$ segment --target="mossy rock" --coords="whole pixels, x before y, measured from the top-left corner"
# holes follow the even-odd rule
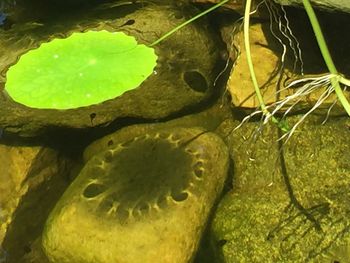
[[[218,262],[325,262],[349,262],[350,254],[350,228],[349,189],[350,185],[349,146],[349,122],[347,118],[331,121],[321,126],[322,119],[314,116],[308,118],[299,128],[280,153],[277,144],[278,135],[276,127],[268,125],[257,139],[247,140],[247,134],[253,134],[257,126],[252,123],[245,125],[230,137],[233,144],[231,148],[235,164],[235,174],[233,190],[224,197],[219,206],[213,222],[211,231],[212,245],[217,255]],[[289,177],[294,197],[304,209],[301,209],[289,195],[283,179],[283,174]],[[282,168],[279,158],[283,152],[286,168]],[[299,117],[288,118],[290,123],[295,123]]]

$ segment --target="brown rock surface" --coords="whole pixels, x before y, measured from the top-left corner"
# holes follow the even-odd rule
[[[250,27],[250,41],[251,55],[253,62],[256,76],[264,101],[266,105],[272,105],[278,101],[281,101],[294,94],[301,88],[301,84],[290,88],[285,88],[291,80],[312,77],[321,77],[323,74],[315,75],[307,75],[300,76],[294,74],[291,69],[290,60],[286,54],[283,67],[281,69],[282,58],[281,47],[276,39],[266,25],[262,24],[255,24]],[[239,32],[234,38],[234,43],[240,51],[238,58],[231,58],[236,61],[227,84],[227,88],[231,95],[233,106],[249,109],[255,109],[260,106],[255,93],[248,67],[243,40],[243,32]],[[306,96],[301,96],[285,104],[280,111],[286,111],[290,106],[294,105],[293,111],[310,109],[317,101],[328,85],[323,85],[311,93]],[[325,112],[333,103],[337,98],[334,92],[327,98],[319,108],[320,112]],[[342,106],[338,103],[334,108],[337,113],[344,113]],[[349,92],[345,95],[350,98]]]
[[[154,73],[137,88],[111,100],[98,104],[70,110],[54,110],[29,108],[14,102],[3,92],[0,95],[0,126],[4,128],[6,132],[14,133],[24,136],[34,136],[56,128],[82,128],[101,127],[123,118],[160,119],[183,111],[209,99],[213,92],[213,82],[217,74],[216,66],[219,56],[215,41],[216,35],[202,24],[206,22],[202,20],[186,26],[159,44],[154,46],[158,59]],[[6,81],[5,76],[7,69],[16,62],[19,56],[31,49],[36,48],[42,43],[54,38],[63,38],[74,32],[93,30],[121,31],[135,37],[139,43],[148,45],[198,12],[194,7],[187,6],[184,12],[175,6],[165,2],[154,4],[154,1],[142,1],[142,3],[132,3],[120,5],[109,4],[92,9],[78,15],[56,18],[58,21],[48,21],[29,29],[23,24],[16,24],[7,31],[0,31],[0,92],[3,91]]]
[[[24,146],[14,146],[0,145],[0,249],[0,258],[6,256],[6,263],[18,263],[24,255],[30,251],[32,242],[40,235],[43,222],[46,218],[51,206],[66,187],[70,164],[55,151],[50,149],[39,146],[34,147]]]

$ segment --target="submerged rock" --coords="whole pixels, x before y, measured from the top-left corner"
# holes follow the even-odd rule
[[[309,23],[298,11],[294,13],[290,12],[288,17],[291,21],[288,29],[292,28],[291,34],[297,34],[299,38],[297,40],[294,35],[290,35],[284,36],[277,27],[277,23],[273,22],[252,25],[249,30],[250,38],[251,57],[253,61],[257,80],[265,104],[273,109],[279,104],[283,102],[283,106],[279,110],[279,112],[296,112],[310,109],[319,102],[320,98],[324,97],[326,91],[330,84],[330,80],[326,78],[327,69],[322,69],[323,61],[319,60],[321,56],[317,53],[318,49],[317,45],[313,45],[314,36],[311,32],[300,29],[296,30],[296,24],[295,20],[299,19]],[[260,107],[251,78],[246,57],[247,55],[244,46],[244,41],[243,32],[240,31],[231,38],[233,25],[230,29],[223,30],[224,38],[231,39],[226,41],[228,45],[235,45],[231,49],[235,51],[231,54],[231,58],[235,63],[229,79],[227,83],[227,89],[231,95],[233,106],[249,110],[254,110]],[[347,114],[339,101],[337,101],[337,95],[333,92],[316,108],[316,112],[324,114],[332,107],[331,114],[338,115],[342,115]],[[345,91],[344,95],[350,101],[350,93]],[[347,64],[347,60],[337,60],[342,63]],[[290,85],[294,79],[296,84]],[[337,58],[338,51],[333,55]],[[240,55],[236,58],[238,50]],[[233,37],[233,43],[230,42]]]
[[[178,128],[151,130],[141,125],[141,129],[125,128],[122,134],[123,140],[118,140],[118,132],[110,139],[106,149],[89,158],[84,168],[62,197],[49,217],[43,235],[43,245],[46,253],[52,262],[63,263],[83,263],[91,262],[98,263],[121,262],[146,263],[161,262],[186,263],[192,261],[213,204],[222,190],[228,167],[228,155],[226,146],[220,138],[214,134],[198,128]]]
[[[67,183],[65,179],[69,172],[70,162],[59,155],[56,151],[44,147],[14,146],[0,145],[0,253],[0,262],[13,263],[23,262],[22,259],[32,248],[32,244],[40,235],[45,221],[49,212],[65,188]]]
[[[275,127],[267,126],[257,139],[255,131],[256,125],[252,123],[244,126],[232,135],[230,139],[234,145],[231,150],[235,164],[235,176],[233,190],[224,197],[219,206],[212,225],[212,244],[219,262],[348,262],[350,255],[350,210],[348,205],[350,200],[349,189],[350,185],[349,122],[346,118],[320,125],[319,119],[315,117],[306,121],[291,138],[280,153],[277,143],[278,135]],[[298,203],[289,196],[283,177],[289,176],[293,196],[303,208],[298,207]],[[289,118],[290,123],[296,118]],[[247,134],[253,135],[249,140]]]
[[[116,98],[94,105],[70,110],[38,109],[30,108],[16,103],[3,92],[6,81],[6,72],[11,65],[15,64],[19,56],[31,49],[36,48],[43,42],[47,42],[54,38],[64,38],[75,32],[82,32],[93,30],[121,31],[136,38],[139,43],[149,45],[161,36],[185,21],[198,11],[188,7],[183,11],[172,5],[142,1],[142,3],[134,3],[102,5],[79,16],[56,17],[45,20],[38,27],[27,29],[18,24],[6,31],[0,31],[0,55],[2,59],[0,63],[0,89],[3,93],[0,97],[0,125],[7,132],[15,133],[24,136],[33,136],[46,131],[61,127],[66,128],[86,128],[98,126],[106,126],[112,122],[125,117],[155,119],[162,118],[183,111],[208,99],[213,92],[213,82],[217,75],[216,65],[219,55],[215,40],[216,36],[211,33],[207,26],[203,26],[204,21],[192,23],[180,30],[170,37],[154,47],[159,59],[153,74],[144,81],[139,87]],[[51,83],[44,83],[48,89]]]
[[[313,6],[315,8],[326,9],[324,10],[331,11],[338,11],[350,13],[350,2],[347,0],[310,0],[310,2]],[[274,0],[275,2],[280,4],[283,5],[294,5],[303,7],[303,3],[302,0]]]
[[[240,1],[235,0],[237,1],[229,1],[222,6],[224,7],[233,10],[241,14],[245,13],[244,12],[244,1]],[[217,4],[223,1],[221,0],[191,0],[189,1],[198,4],[206,4],[210,3],[213,4]]]

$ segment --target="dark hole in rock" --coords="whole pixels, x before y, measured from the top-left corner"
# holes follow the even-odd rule
[[[91,184],[89,184],[85,189],[83,193],[83,196],[87,198],[91,198],[95,197],[100,194],[105,190],[105,186],[101,184],[93,183]]]
[[[200,73],[197,71],[188,71],[184,73],[184,81],[188,84],[190,88],[198,92],[204,92],[208,89],[208,85],[206,80],[204,76]]]
[[[114,144],[113,140],[109,140],[107,144],[109,146],[113,145]]]
[[[96,114],[96,113],[91,113],[90,115],[90,119],[92,125],[94,118],[95,120]]]
[[[193,167],[195,170],[203,168],[203,162],[201,161],[197,161],[194,165]]]
[[[171,195],[174,201],[179,202],[185,201],[188,197],[188,193],[184,192],[180,192],[182,193],[172,193],[172,195]]]
[[[204,170],[202,168],[198,168],[194,170],[194,173],[196,177],[200,178],[203,176]]]
[[[134,19],[130,19],[124,23],[123,26],[133,25],[135,22],[135,20]]]

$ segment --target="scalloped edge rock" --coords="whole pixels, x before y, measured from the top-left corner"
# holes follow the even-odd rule
[[[183,132],[192,138],[189,143],[194,143],[205,146],[204,154],[209,161],[206,165],[207,169],[200,184],[205,188],[195,194],[190,194],[186,200],[169,209],[159,211],[156,217],[147,217],[142,220],[122,225],[102,217],[97,217],[89,213],[80,202],[78,191],[81,181],[79,175],[65,193],[48,219],[43,235],[43,245],[47,254],[53,263],[85,263],[89,262],[100,263],[120,262],[147,263],[159,262],[166,263],[186,263],[192,261],[200,240],[201,235],[205,228],[209,213],[216,199],[222,190],[228,169],[229,161],[227,148],[221,138],[214,134],[197,128],[178,128],[167,130],[159,130],[165,132]],[[133,138],[133,133],[129,134],[129,139]],[[103,155],[105,150],[97,155]]]

